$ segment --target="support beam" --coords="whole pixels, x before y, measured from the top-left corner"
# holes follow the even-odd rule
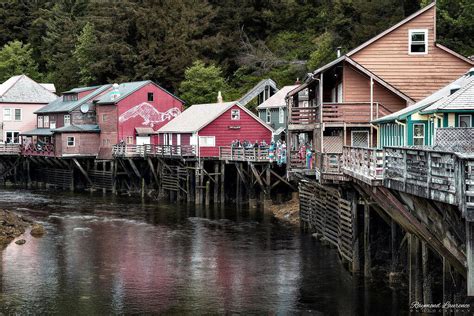
[[[279,175],[274,171],[270,169],[269,169],[272,174],[278,179],[287,185],[294,191],[298,191],[296,187],[295,187],[285,179]]]
[[[370,232],[370,208],[369,204],[365,203],[364,206],[364,275],[367,279],[372,277],[371,266],[371,255]]]
[[[433,282],[432,274],[430,268],[430,257],[429,249],[426,242],[422,241],[421,243],[422,257],[422,266],[423,284],[422,288],[423,292],[423,304],[433,304],[432,290]]]
[[[360,263],[359,242],[359,238],[358,215],[358,199],[357,192],[353,192],[351,203],[352,228],[352,255],[353,259],[352,264],[352,273],[360,273]]]
[[[467,296],[474,296],[474,222],[466,222],[466,243],[467,265]]]
[[[221,185],[220,194],[220,201],[222,204],[225,203],[225,170],[226,164],[223,162],[221,162],[221,180],[220,187]]]
[[[213,188],[214,186],[214,194],[213,196],[214,204],[216,204],[218,203],[219,195],[219,162],[215,161],[217,162],[214,162],[214,172],[215,176],[214,183]]]
[[[140,173],[133,160],[129,158],[126,160],[128,160],[132,168],[132,169],[137,176],[138,178],[142,178],[141,174]]]
[[[147,160],[151,171],[156,184],[158,187],[159,183],[158,176],[156,172],[152,161],[150,157],[148,157]]]
[[[92,188],[94,187],[94,184],[89,177],[87,173],[83,168],[79,162],[76,158],[73,158],[73,161],[80,171],[85,177],[87,181],[88,181]]]
[[[422,287],[420,265],[420,242],[417,236],[413,234],[410,234],[408,240],[408,265],[409,287],[409,305],[416,301],[421,303],[422,299]]]

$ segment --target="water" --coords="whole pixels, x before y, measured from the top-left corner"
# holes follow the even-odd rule
[[[129,198],[101,197],[84,194],[56,193],[0,190],[0,208],[13,210],[30,215],[46,226],[47,234],[42,239],[24,235],[27,242],[23,247],[13,243],[0,253],[0,313],[81,315],[162,313],[175,314],[221,314],[225,313],[278,314],[354,315],[373,314],[397,315],[406,310],[407,302],[405,297],[381,284],[354,280],[342,266],[335,250],[322,246],[310,237],[255,210],[236,210],[233,206],[226,209],[197,210],[174,204],[158,203],[143,204],[140,200]]]

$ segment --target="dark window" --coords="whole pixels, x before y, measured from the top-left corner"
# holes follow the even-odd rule
[[[151,92],[149,92],[148,95],[148,101],[154,101],[154,94]]]

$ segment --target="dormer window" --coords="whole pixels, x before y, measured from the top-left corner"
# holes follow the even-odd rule
[[[428,30],[426,29],[411,29],[413,30],[409,30],[409,54],[427,54],[428,52]]]

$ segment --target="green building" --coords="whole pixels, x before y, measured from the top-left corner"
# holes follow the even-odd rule
[[[419,102],[399,111],[378,119],[372,122],[378,127],[378,147],[401,146],[435,146],[436,132],[437,128],[455,127],[463,127],[465,128],[474,126],[474,67],[467,74]]]

